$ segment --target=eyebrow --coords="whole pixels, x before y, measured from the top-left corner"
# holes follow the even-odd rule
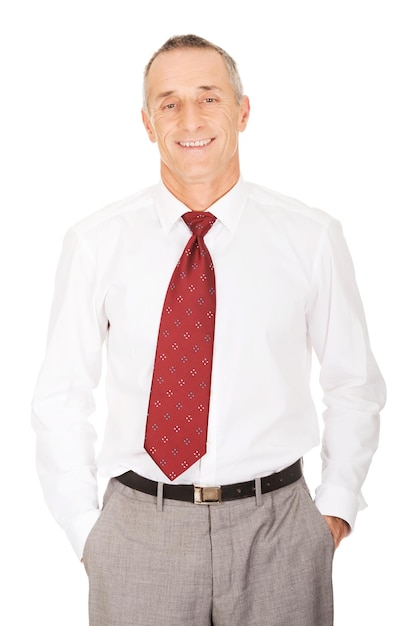
[[[215,85],[202,85],[197,88],[200,91],[209,91],[214,90],[221,91],[223,90],[219,87]],[[174,90],[167,90],[169,91],[162,92],[156,96],[156,100],[164,99],[165,98],[173,95],[177,92]]]

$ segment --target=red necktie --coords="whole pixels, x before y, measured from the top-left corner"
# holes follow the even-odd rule
[[[148,412],[144,446],[146,450],[168,478],[173,480],[201,458],[206,452],[207,428],[209,405],[216,302],[214,266],[203,238],[217,219],[210,213],[187,212],[182,217],[193,233],[180,258],[171,278],[163,307],[159,331]]]

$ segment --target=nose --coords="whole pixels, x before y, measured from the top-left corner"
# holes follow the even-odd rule
[[[191,131],[195,131],[202,127],[204,123],[203,116],[198,103],[196,102],[183,102],[181,109],[180,123],[183,130]]]

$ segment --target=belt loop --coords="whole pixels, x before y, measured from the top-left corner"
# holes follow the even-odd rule
[[[164,486],[162,482],[158,482],[157,487],[157,511],[162,513],[163,509],[163,488]]]
[[[261,479],[261,478],[257,477],[259,478],[255,478],[255,490],[256,502],[256,506],[262,506],[263,502],[262,501]]]

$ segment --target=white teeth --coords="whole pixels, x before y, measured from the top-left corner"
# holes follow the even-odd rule
[[[195,141],[179,142],[181,146],[186,147],[202,147],[208,145],[211,141],[211,139],[207,139],[203,140]]]

